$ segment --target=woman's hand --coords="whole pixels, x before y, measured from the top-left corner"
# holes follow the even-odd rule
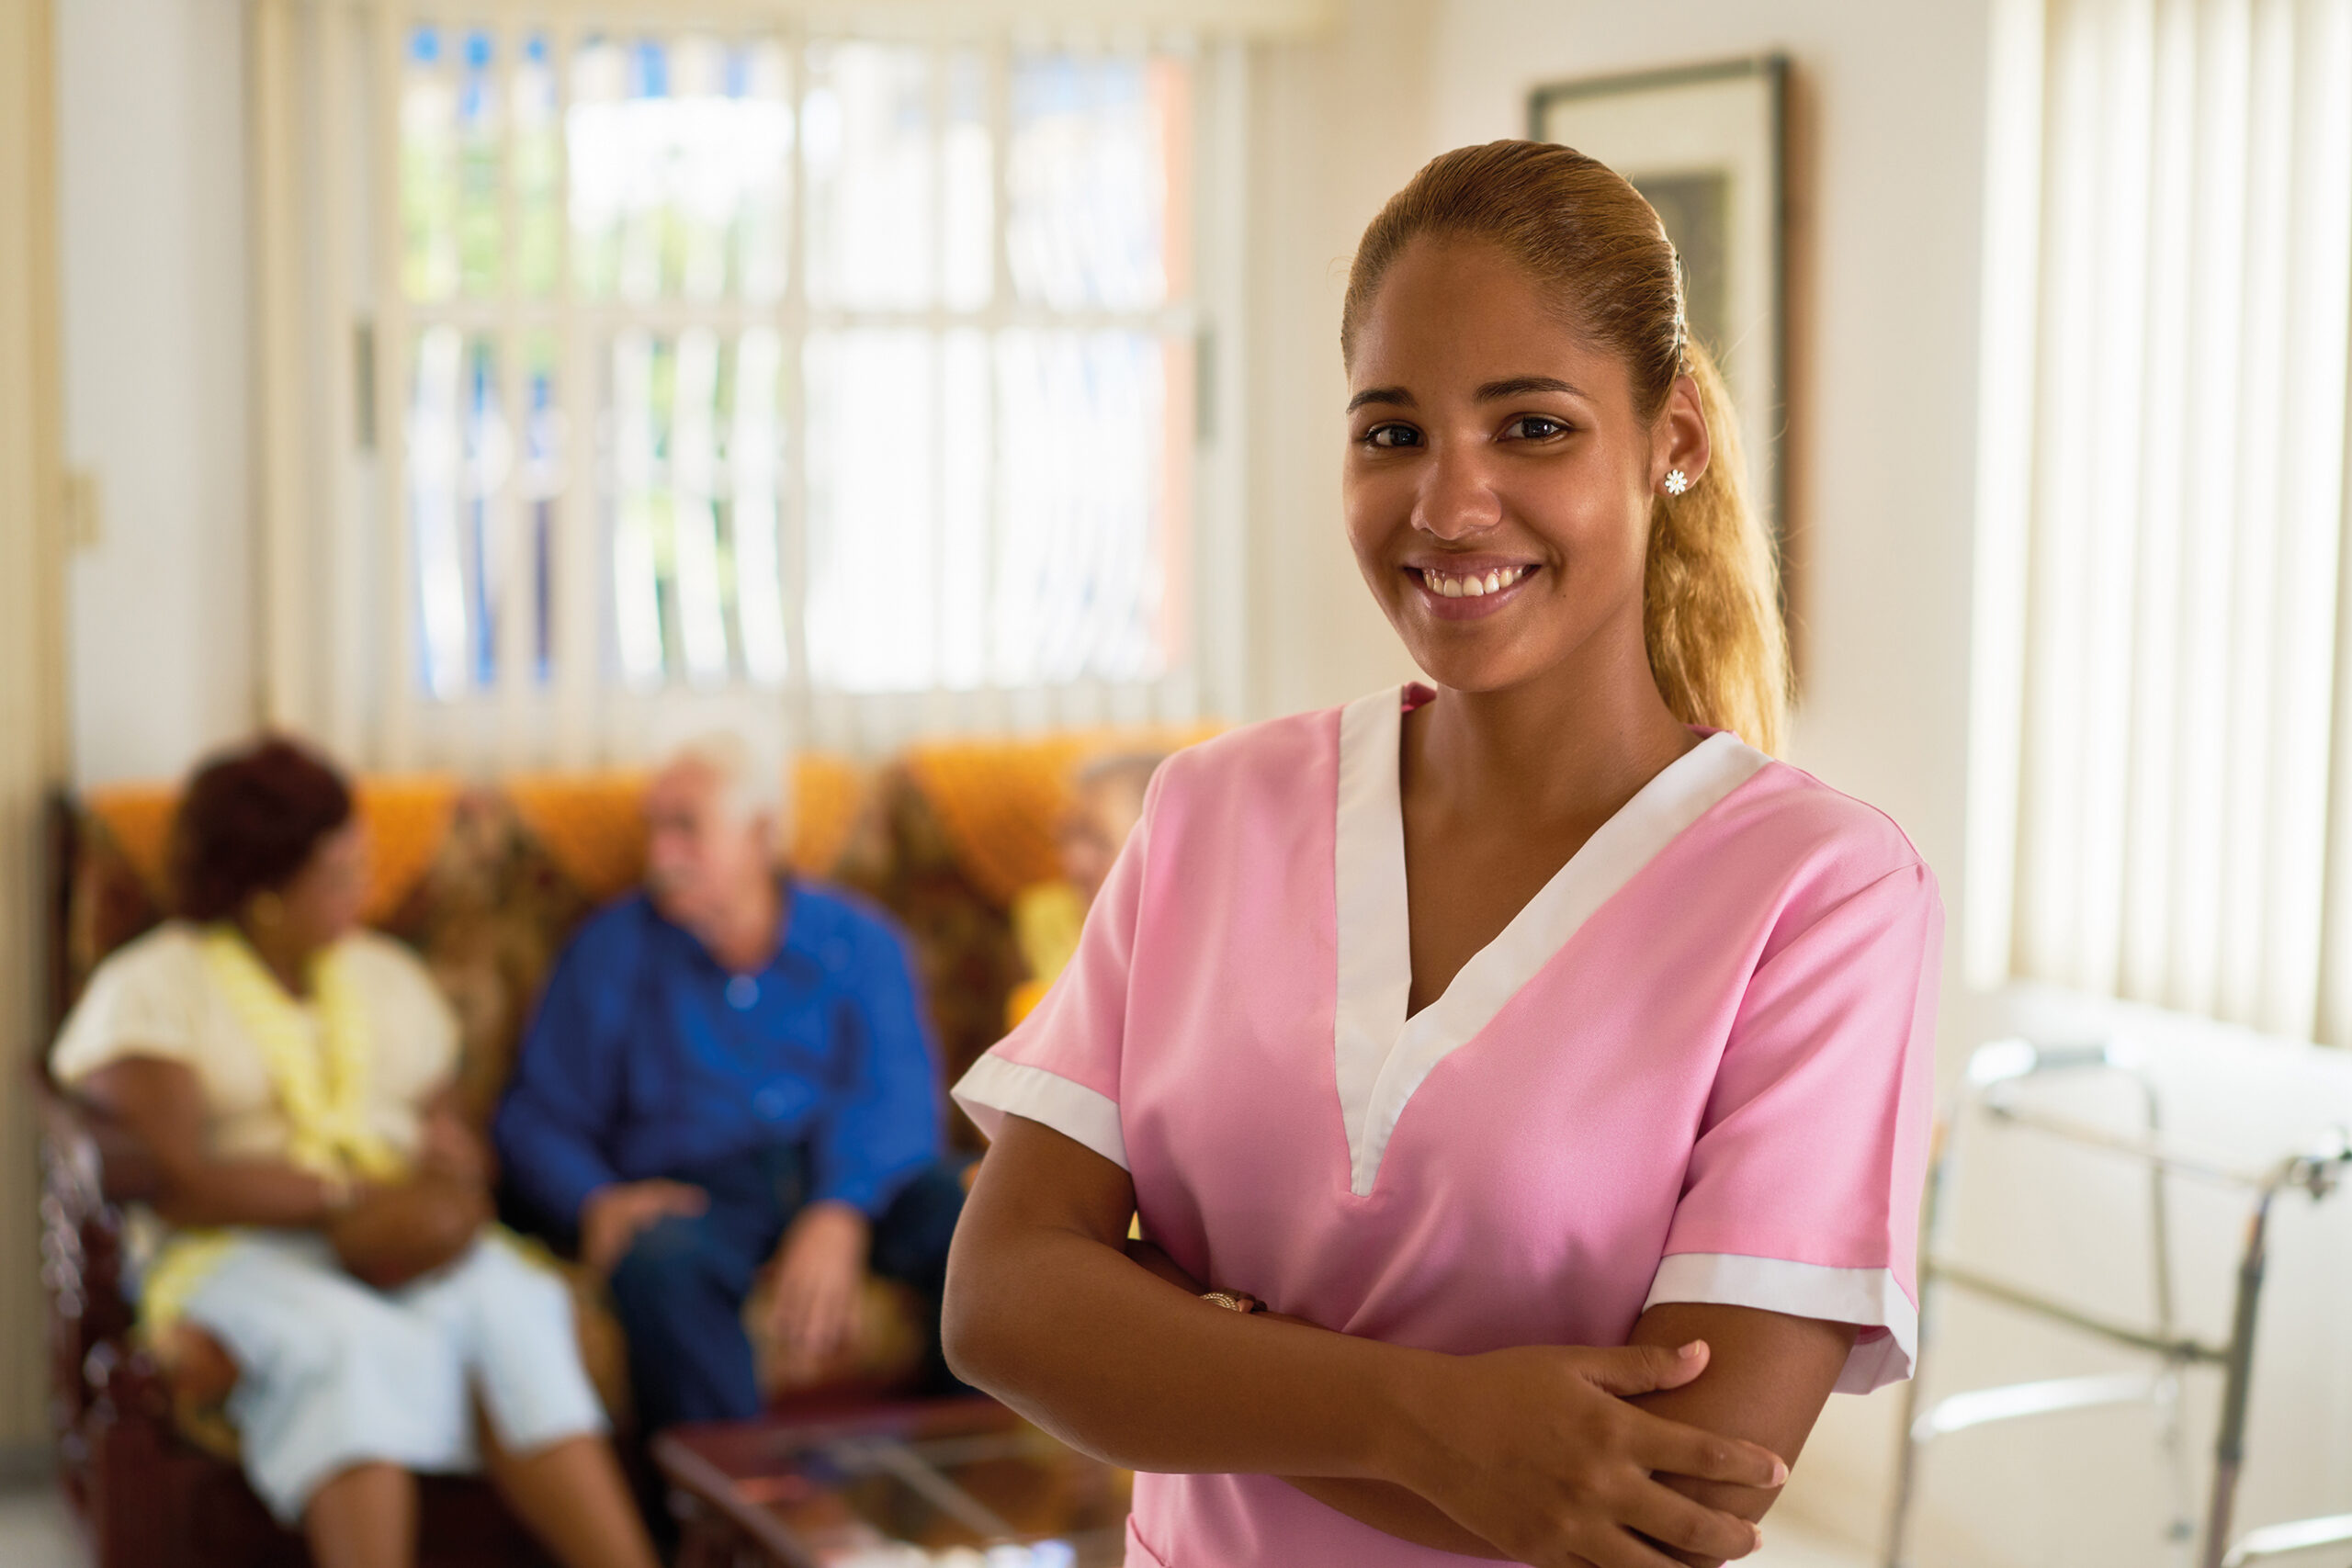
[[[1615,1477],[1652,1517],[1681,1517],[1689,1531],[1683,1540],[1642,1528],[1640,1533],[1686,1557],[1662,1557],[1634,1542],[1634,1562],[1722,1562],[1752,1552],[1761,1538],[1747,1514],[1726,1511],[1733,1502],[1764,1505],[1786,1478],[1786,1466],[1767,1451],[1670,1420],[1664,1435],[1635,1421],[1614,1422],[1606,1410],[1597,1412],[1601,1427],[1625,1427],[1627,1443],[1662,1437],[1674,1450],[1746,1450],[1736,1462],[1736,1489],[1666,1471],[1663,1483],[1642,1488],[1651,1471]],[[1499,1548],[1451,1510],[1440,1517],[1428,1498],[1392,1482],[1286,1476],[1288,1484],[1362,1522],[1421,1545],[1464,1555],[1492,1557]],[[1657,1346],[1619,1350],[1569,1348],[1501,1354],[1582,1358],[1573,1370],[1583,1388],[1569,1391],[1579,1404],[1591,1390],[1611,1404],[1628,1394],[1654,1395],[1690,1385],[1712,1362],[1711,1346],[1690,1340],[1687,1354]],[[1204,1288],[1152,1242],[1130,1238],[1125,1247],[1130,1261],[1196,1295]],[[1466,1359],[1468,1375],[1481,1379],[1493,1371],[1494,1356]],[[1579,1485],[1577,1473],[1554,1473],[1553,1489]],[[1264,1322],[1305,1324],[1303,1319],[1265,1312]],[[1608,1563],[1613,1560],[1578,1552],[1566,1561]],[[1605,1461],[1608,1450],[1587,1449],[1585,1461]],[[1747,1325],[1746,1315],[1735,1315],[1731,1327],[1744,1330]],[[1634,1406],[1617,1404],[1623,1416],[1640,1416]]]
[[[1653,1478],[1657,1472],[1751,1487],[1777,1487],[1786,1481],[1787,1465],[1763,1448],[1660,1417],[1624,1402],[1634,1396],[1688,1384],[1707,1367],[1708,1347],[1697,1342],[1679,1348],[1521,1348],[1451,1359],[1424,1380],[1413,1401],[1419,1442],[1394,1479],[1433,1502],[1459,1525],[1516,1561],[1545,1567],[1668,1568],[1675,1560],[1657,1551],[1658,1544],[1714,1560],[1745,1557],[1760,1543],[1760,1532],[1745,1519],[1701,1504]]]
[[[421,1117],[417,1165],[420,1169],[487,1187],[492,1183],[494,1172],[487,1144],[459,1111],[453,1091],[443,1091]]]
[[[163,1219],[175,1226],[324,1227],[334,1217],[334,1185],[282,1159],[218,1159],[209,1147],[206,1094],[195,1072],[183,1062],[133,1052],[85,1077],[74,1092],[102,1123],[96,1130],[144,1168],[142,1195]]]
[[[361,1189],[325,1231],[346,1271],[378,1291],[392,1291],[461,1258],[492,1216],[487,1196],[480,1185],[424,1170],[401,1184]]]

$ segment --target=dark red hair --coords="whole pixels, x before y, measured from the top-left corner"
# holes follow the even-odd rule
[[[171,838],[171,879],[179,915],[204,922],[231,916],[256,893],[279,889],[301,869],[324,838],[352,819],[354,806],[350,789],[339,773],[320,757],[289,739],[271,736],[247,747],[219,755],[201,765],[187,785],[175,813]]]

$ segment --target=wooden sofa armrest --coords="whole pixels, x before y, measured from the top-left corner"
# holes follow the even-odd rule
[[[132,1314],[123,1288],[124,1227],[120,1203],[140,1195],[141,1181],[152,1179],[153,1163],[128,1133],[41,1077],[36,1079],[35,1095],[39,1121],[41,1188],[39,1205],[42,1282],[57,1323],[74,1325],[84,1356],[101,1340],[127,1339]]]
[[[51,1148],[61,1154],[70,1169],[60,1175],[74,1188],[85,1212],[153,1199],[158,1185],[157,1167],[144,1143],[119,1119],[86,1099],[44,1079],[40,1098],[43,1134]]]
[[[39,1205],[41,1285],[48,1302],[52,1420],[68,1449],[86,1445],[89,1422],[105,1426],[124,1416],[168,1414],[171,1394],[153,1359],[134,1341],[134,1311],[124,1288],[125,1244],[123,1219],[115,1192],[118,1184],[134,1192],[143,1159],[119,1134],[40,1074],[34,1084],[40,1132],[41,1188]]]

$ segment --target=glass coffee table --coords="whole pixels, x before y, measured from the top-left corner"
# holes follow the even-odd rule
[[[1122,1562],[1132,1475],[1077,1453],[990,1400],[968,1399],[892,1405],[831,1416],[782,1416],[675,1428],[656,1438],[651,1449],[682,1522],[682,1568],[1114,1568]]]

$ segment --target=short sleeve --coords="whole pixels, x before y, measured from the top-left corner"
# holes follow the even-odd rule
[[[455,1077],[462,1051],[462,1032],[458,1015],[425,964],[400,942],[371,931],[361,931],[351,937],[346,952],[368,1007],[384,1087],[397,1097],[421,1099]]]
[[[202,1058],[203,977],[192,942],[174,928],[166,927],[106,958],[95,970],[84,993],[64,1023],[51,1055],[51,1071],[59,1083],[71,1087],[126,1056],[153,1057],[196,1066]]]
[[[1120,1119],[1118,1094],[1131,964],[1160,787],[1168,768],[1154,774],[1141,815],[1086,916],[1077,950],[1052,987],[1015,1030],[974,1064],[954,1089],[953,1097],[984,1133],[993,1137],[1007,1113],[1046,1124],[1125,1169],[1128,1163]]]
[[[1860,1393],[1909,1376],[1917,1342],[1917,1242],[1933,1096],[1933,1038],[1942,929],[1941,907],[1931,874],[1915,863],[1848,895],[1767,952],[1752,975],[1734,1023],[1689,1165],[1661,1264],[1645,1306],[1678,1302],[1736,1304],[1861,1326],[1838,1390]]]

